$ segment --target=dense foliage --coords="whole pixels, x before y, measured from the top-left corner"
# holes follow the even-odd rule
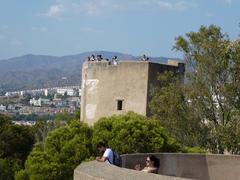
[[[222,33],[219,27],[212,25],[208,27],[201,26],[198,32],[193,32],[187,33],[185,37],[179,36],[176,40],[175,49],[183,52],[189,72],[186,77],[186,83],[182,86],[177,81],[171,80],[155,92],[153,97],[152,108],[154,116],[161,120],[163,125],[172,132],[176,138],[186,145],[196,145],[204,148],[213,153],[223,153],[227,151],[234,154],[240,154],[240,147],[239,143],[240,135],[240,73],[240,40],[231,41],[226,34]],[[170,78],[166,76],[163,78]]]
[[[100,119],[92,128],[78,120],[68,120],[67,123],[59,125],[51,130],[53,124],[47,124],[51,127],[47,128],[44,121],[39,121],[36,127],[45,135],[45,141],[43,138],[39,138],[32,151],[25,162],[25,169],[21,170],[16,174],[15,179],[20,180],[45,180],[64,179],[62,180],[72,179],[74,169],[83,161],[91,159],[96,155],[96,145],[100,142],[104,142],[121,154],[126,153],[151,152],[172,152],[181,151],[183,147],[173,139],[163,127],[161,127],[159,121],[151,120],[132,112],[130,112],[125,115],[114,116]],[[6,162],[1,163],[4,165]]]
[[[30,180],[36,180],[47,179],[51,180],[68,179],[72,179],[73,173],[73,169],[83,161],[91,156],[91,142],[92,130],[86,125],[75,120],[69,122],[66,126],[58,128],[50,132],[47,137],[43,148],[37,143],[32,151],[29,156],[25,164],[25,170],[20,172],[17,176],[17,178],[24,176],[27,174]]]
[[[111,147],[117,151],[122,154],[129,153],[135,153],[158,152],[175,152],[180,150],[180,146],[167,132],[160,124],[159,121],[149,120],[146,117],[130,112],[125,115],[113,116],[106,118],[102,118],[97,122],[95,123],[93,131],[93,142],[94,148],[98,142],[102,142],[106,143]]]
[[[184,145],[192,147],[195,146],[200,146],[204,144],[205,132],[206,130],[204,124],[199,120],[186,97],[186,94],[188,90],[180,80],[177,75],[170,72],[166,72],[162,74],[158,77],[161,86],[154,89],[154,95],[151,102],[151,108],[154,118],[158,120],[160,124],[164,127],[180,142]]]
[[[4,115],[0,114],[0,173],[0,179],[3,180],[9,179],[13,179],[14,175],[15,172],[24,167],[24,163],[28,155],[31,150],[34,143],[34,137],[32,132],[30,128],[25,126],[23,126],[15,125],[11,123],[10,118]]]

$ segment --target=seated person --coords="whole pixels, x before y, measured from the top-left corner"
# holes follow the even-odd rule
[[[147,157],[146,162],[146,166],[141,170],[140,164],[139,164],[135,166],[135,169],[140,171],[140,170],[144,172],[151,173],[156,173],[157,175],[158,171],[159,168],[160,164],[160,163],[159,159],[154,156],[155,155],[151,155]]]

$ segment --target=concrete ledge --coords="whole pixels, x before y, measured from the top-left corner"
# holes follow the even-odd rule
[[[207,154],[209,155],[203,154],[196,154],[174,153],[152,153],[160,159],[160,165],[159,174],[163,175],[179,177],[185,178],[189,178],[203,180],[240,180],[240,156],[234,155],[225,155]],[[136,164],[141,164],[142,167],[145,166],[146,157],[151,154],[144,154],[138,153],[140,154],[130,154],[122,155],[122,167],[133,169]]]
[[[74,180],[147,180],[189,180],[191,179],[180,178],[176,177],[166,176],[149,173],[134,170],[116,167],[117,166],[110,165],[106,163],[96,162],[97,161],[92,161],[90,162],[85,162],[78,166],[74,171]]]

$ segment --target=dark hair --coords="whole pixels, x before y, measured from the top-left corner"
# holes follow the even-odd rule
[[[156,156],[152,155],[151,156],[150,154],[149,159],[155,163],[153,164],[154,166],[155,167],[159,168],[160,166],[160,161]]]
[[[104,142],[100,142],[97,144],[97,148],[106,147],[106,144]]]

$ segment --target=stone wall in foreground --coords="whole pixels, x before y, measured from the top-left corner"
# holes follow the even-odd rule
[[[142,180],[146,179],[149,180],[182,180],[185,178],[191,179],[208,180],[240,180],[240,156],[234,155],[214,155],[194,154],[172,153],[152,153],[159,158],[161,164],[159,170],[159,175],[148,173],[140,172],[133,169],[136,164],[140,164],[144,168],[146,157],[151,154],[129,154],[121,155],[122,159],[122,168],[94,161],[83,163],[75,169],[74,174],[74,180],[135,180],[133,179]]]
[[[204,180],[240,180],[240,156],[235,155],[216,155],[194,154],[172,153],[158,153],[154,154],[160,159],[161,166],[160,164],[159,174],[178,177],[197,179]],[[122,167],[133,169],[136,164],[140,164],[143,166],[145,165],[145,161],[148,154],[127,154],[122,156]]]
[[[149,173],[123,168],[118,167],[104,163],[93,161],[89,162],[85,162],[78,166],[74,171],[74,180],[191,180],[189,179],[181,178],[166,176]]]

